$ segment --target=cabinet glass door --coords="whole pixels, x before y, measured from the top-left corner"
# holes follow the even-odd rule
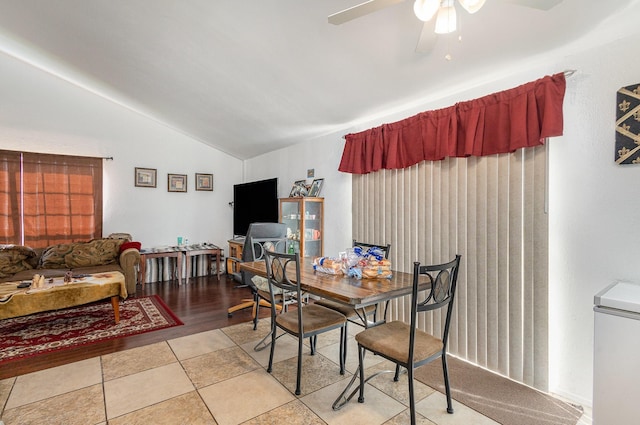
[[[281,222],[287,225],[288,251],[289,253],[300,252],[300,228],[301,230],[300,222],[301,218],[300,211],[300,206],[299,202],[285,202],[283,199],[281,203]]]
[[[304,240],[304,257],[315,257],[322,256],[322,203],[309,200],[304,202]]]
[[[301,257],[315,257],[323,255],[323,198],[284,198],[280,199],[280,221],[287,225],[287,230],[289,242],[289,252],[298,252]]]

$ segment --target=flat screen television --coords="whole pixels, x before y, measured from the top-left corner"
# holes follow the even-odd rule
[[[250,182],[234,185],[233,218],[233,230],[234,236],[246,236],[249,225],[254,222],[279,222],[279,210],[277,191],[277,178],[263,180]]]

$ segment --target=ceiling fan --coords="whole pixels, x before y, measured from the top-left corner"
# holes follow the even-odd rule
[[[444,34],[456,31],[456,17],[455,0],[415,0],[414,7],[414,12],[417,18],[425,22],[422,29],[416,48],[417,53],[426,53],[432,50],[437,39],[437,34]],[[328,22],[335,25],[339,25],[404,1],[406,0],[369,0],[333,14],[328,17]],[[500,1],[542,10],[549,10],[564,0],[502,0]],[[468,13],[475,13],[483,6],[486,0],[456,0]],[[435,21],[431,18],[436,17]]]

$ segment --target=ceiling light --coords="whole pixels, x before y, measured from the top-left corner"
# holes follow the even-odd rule
[[[421,20],[425,22],[430,20],[436,13],[440,4],[440,0],[416,0],[414,4],[414,12],[417,17]]]
[[[481,9],[484,4],[486,0],[458,0],[463,7],[465,9],[470,13],[472,14]]]
[[[456,31],[457,26],[456,21],[457,21],[456,12],[453,1],[448,1],[444,0],[442,4],[438,11],[435,27],[435,33],[440,34],[445,34],[450,33]]]

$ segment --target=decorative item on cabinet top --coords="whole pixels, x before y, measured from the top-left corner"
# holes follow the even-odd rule
[[[309,191],[309,195],[307,196],[314,197],[319,197],[322,187],[324,181],[323,177],[319,179],[314,179],[310,189]]]
[[[306,180],[297,180],[299,181],[295,181],[290,192],[289,197],[303,197],[307,195],[309,190],[306,184]]]

